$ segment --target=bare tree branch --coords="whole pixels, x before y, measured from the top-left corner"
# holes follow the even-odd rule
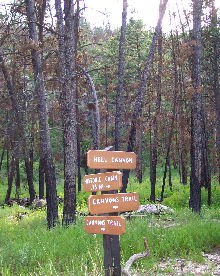
[[[124,269],[122,271],[122,275],[125,276],[129,276],[131,275],[130,271],[132,264],[136,261],[140,259],[148,256],[149,255],[149,251],[147,241],[147,240],[144,236],[144,245],[145,251],[141,253],[139,253],[132,255],[126,263]]]

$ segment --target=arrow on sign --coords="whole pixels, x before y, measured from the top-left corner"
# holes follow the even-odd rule
[[[115,212],[132,211],[137,210],[139,207],[139,197],[137,193],[133,192],[134,193],[127,193],[109,194],[93,195],[89,196],[88,201],[88,208],[90,213],[93,214],[104,214],[113,212],[114,214]]]
[[[94,234],[98,234],[117,235],[121,235],[125,233],[125,218],[118,216],[87,216],[85,219],[85,231],[88,233]]]
[[[112,185],[107,185],[106,188],[110,188],[111,186]]]

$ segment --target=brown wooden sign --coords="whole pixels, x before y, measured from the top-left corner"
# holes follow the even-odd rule
[[[87,233],[98,234],[118,235],[121,235],[125,233],[125,219],[121,217],[117,216],[87,216],[85,219],[85,230]]]
[[[114,151],[98,150],[89,150],[87,153],[87,164],[89,168],[96,169],[135,169],[136,167],[136,154],[133,152]]]
[[[122,186],[122,173],[118,171],[115,171],[113,172],[100,173],[96,174],[85,175],[83,179],[83,183],[84,191],[89,192],[104,191],[119,190]]]
[[[100,214],[111,213],[129,211],[137,210],[139,207],[139,195],[136,193],[120,193],[118,194],[109,194],[95,195],[91,195],[88,199],[88,208],[90,213],[93,214]]]

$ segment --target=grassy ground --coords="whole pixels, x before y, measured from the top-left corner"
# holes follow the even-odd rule
[[[74,275],[78,276],[85,275],[103,275],[103,260],[102,235],[93,235],[85,233],[83,223],[84,217],[78,214],[76,225],[65,228],[59,226],[49,231],[47,230],[45,210],[35,210],[14,204],[13,208],[5,206],[0,207],[0,275]],[[134,269],[142,274],[147,272],[151,275],[157,275],[157,263],[163,258],[184,258],[194,260],[199,262],[203,262],[202,251],[208,252],[214,248],[220,247],[220,211],[219,207],[220,197],[220,187],[213,181],[213,203],[211,208],[206,205],[206,191],[203,189],[203,204],[202,211],[200,215],[193,214],[188,208],[189,187],[180,185],[178,180],[178,176],[174,176],[173,183],[173,192],[166,190],[164,204],[171,207],[176,211],[172,214],[162,215],[148,215],[142,218],[132,218],[126,222],[126,234],[121,236],[121,258],[122,266],[130,256],[136,253],[144,251],[144,247],[143,238],[147,237],[150,252],[150,256],[134,264]],[[132,177],[129,186],[129,190],[139,192],[142,204],[148,203],[149,193],[149,181],[146,179],[143,184],[137,184],[136,179]],[[86,198],[89,195],[83,192],[78,197],[78,210],[86,213]],[[5,185],[0,184],[1,199],[4,197],[5,189]],[[157,195],[159,198],[161,178],[158,178],[157,189]],[[61,184],[58,188],[59,193],[63,193]],[[60,215],[62,210],[62,206],[60,206]]]

